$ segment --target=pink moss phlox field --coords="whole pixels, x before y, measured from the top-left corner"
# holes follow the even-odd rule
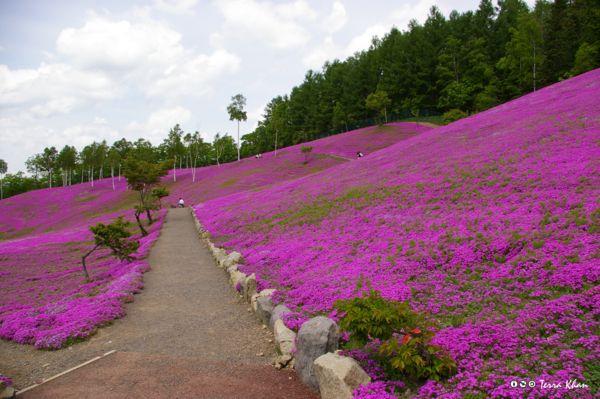
[[[130,206],[114,209],[132,196],[133,192],[126,192],[124,179],[114,192],[109,179],[103,179],[92,188],[89,184],[41,190],[10,198],[11,202],[3,201],[1,219],[3,231],[8,234],[9,239],[0,242],[0,338],[9,339],[22,344],[33,344],[38,348],[59,348],[68,340],[84,339],[98,328],[125,314],[124,303],[133,299],[132,295],[142,288],[142,274],[150,268],[143,259],[148,253],[152,244],[157,238],[165,210],[156,215],[158,220],[149,229],[150,235],[140,240],[140,246],[133,262],[121,262],[109,256],[110,250],[96,250],[87,260],[91,281],[85,284],[81,264],[81,256],[92,247],[93,238],[88,226],[101,222],[108,223],[121,215],[132,218]],[[17,238],[9,238],[11,234],[16,234]],[[30,235],[22,235],[23,230]]]
[[[195,183],[190,169],[177,170],[175,183],[172,170],[163,180],[172,194],[164,202],[176,205],[179,198],[183,198],[186,204],[194,204],[242,192],[258,193],[265,188],[287,181],[296,179],[345,163],[350,159],[355,159],[357,150],[367,156],[376,151],[431,129],[430,127],[408,123],[395,123],[381,128],[373,127],[361,129],[344,134],[321,139],[305,144],[314,148],[308,159],[308,163],[304,164],[305,157],[300,152],[301,144],[281,149],[276,154],[272,152],[263,154],[263,159],[248,158],[222,165],[197,168]]]
[[[197,215],[217,242],[243,253],[249,264],[239,267],[246,274],[254,273],[264,286],[283,290],[275,299],[306,318],[318,314],[339,317],[332,309],[333,301],[360,295],[368,289],[355,290],[361,274],[387,298],[409,302],[415,310],[426,311],[441,324],[434,343],[444,346],[457,361],[458,373],[448,381],[425,383],[417,393],[422,397],[458,398],[470,394],[488,397],[592,397],[589,389],[564,387],[568,379],[584,383],[584,362],[600,362],[600,248],[600,70],[595,70],[439,129],[430,130],[357,161],[348,162],[319,173],[256,192],[239,193],[197,205]],[[510,388],[511,380],[536,380],[536,388]],[[562,388],[543,388],[541,382],[562,384]],[[294,328],[302,318],[296,315],[289,320]]]

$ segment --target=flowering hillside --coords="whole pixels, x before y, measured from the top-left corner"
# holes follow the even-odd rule
[[[124,208],[131,207],[133,193],[124,191],[126,187],[124,181],[117,185],[117,190],[113,191],[109,180],[95,182],[95,187],[85,185],[39,190],[10,198],[2,202],[0,221],[4,241],[0,241],[0,290],[3,294],[0,298],[0,337],[24,344],[34,344],[38,348],[60,348],[65,342],[85,338],[99,327],[124,314],[124,302],[132,299],[132,295],[142,287],[141,274],[150,268],[142,258],[148,253],[152,243],[156,240],[162,220],[162,216],[150,229],[150,235],[140,240],[142,245],[138,251],[137,259],[130,263],[123,263],[108,256],[110,251],[98,250],[87,259],[91,281],[85,282],[81,266],[81,256],[92,246],[92,234],[88,231],[89,226],[100,222],[109,223],[118,216],[132,214]]]
[[[293,328],[316,313],[337,317],[331,306],[336,299],[355,297],[367,289],[357,290],[356,282],[363,276],[386,297],[409,302],[415,310],[427,311],[443,326],[436,336],[437,344],[445,345],[457,362],[458,374],[445,383],[428,382],[417,391],[420,397],[591,397],[597,393],[600,380],[600,248],[600,69],[560,83],[450,125],[420,134],[362,159],[255,193],[240,193],[197,205],[198,216],[216,240],[243,253],[248,262],[242,271],[258,275],[259,286],[283,289],[279,299],[296,312],[286,323]],[[535,381],[535,387],[510,388],[510,381]],[[571,379],[589,388],[565,384]]]
[[[96,251],[88,259],[91,282],[84,282],[80,258],[92,246],[92,237],[88,227],[99,222],[108,223],[120,215],[131,220],[133,204],[137,201],[137,193],[127,190],[125,179],[115,180],[115,191],[110,178],[95,182],[35,191],[12,197],[0,202],[0,331],[0,337],[40,348],[59,348],[69,341],[85,338],[99,327],[124,314],[124,304],[143,286],[141,274],[150,268],[143,258],[149,251],[151,245],[157,238],[162,218],[152,225],[149,236],[141,240],[138,259],[130,264],[120,262],[108,257],[109,250]],[[263,159],[246,159],[241,162],[198,169],[194,183],[191,170],[177,170],[176,180],[172,172],[162,180],[172,193],[163,203],[176,204],[180,196],[188,203],[195,203],[249,190],[251,195],[266,187],[305,176],[347,162],[343,157],[352,154],[357,147],[366,154],[430,129],[412,124],[400,124],[393,127],[363,129],[351,133],[342,141],[338,135],[310,143],[316,148],[306,164],[298,146],[280,150],[276,157],[272,154],[265,154]]]
[[[180,196],[188,203],[198,203],[243,191],[252,193],[285,181],[292,180],[336,166],[356,158],[356,154],[359,150],[366,156],[372,153],[431,129],[431,127],[409,123],[396,123],[378,127],[371,127],[317,140],[306,144],[313,147],[313,151],[308,157],[308,164],[303,164],[305,157],[300,153],[301,144],[278,150],[277,155],[273,152],[262,154],[262,159],[249,158],[222,165],[199,168],[194,183],[190,170],[178,171],[175,184],[172,174],[165,181],[172,193],[168,200],[175,204]]]

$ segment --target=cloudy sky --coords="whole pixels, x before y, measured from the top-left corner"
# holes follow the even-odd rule
[[[123,137],[133,141],[142,137],[158,145],[177,122],[187,132],[200,131],[206,140],[211,140],[216,132],[237,134],[237,125],[229,120],[226,108],[232,96],[242,92],[247,98],[248,121],[241,124],[241,135],[252,131],[268,101],[277,95],[289,93],[292,87],[301,83],[308,69],[320,70],[325,60],[343,59],[357,51],[367,48],[373,35],[383,36],[393,25],[403,30],[413,18],[423,23],[432,4],[436,4],[446,16],[455,8],[460,12],[477,9],[478,0],[397,0],[393,1],[305,0],[264,1],[260,0],[151,0],[135,2],[109,0],[95,1],[67,0],[0,0],[0,158],[8,162],[10,174],[24,169],[24,160],[48,146],[76,145],[78,151],[95,140],[106,139],[109,144]]]

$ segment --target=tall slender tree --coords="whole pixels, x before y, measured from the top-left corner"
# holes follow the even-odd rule
[[[34,176],[34,190],[38,189],[37,185],[38,181],[38,176],[41,169],[41,167],[42,159],[40,154],[36,154],[30,157],[29,157],[25,163],[27,171],[28,172],[33,174]]]
[[[238,138],[237,142],[238,158],[238,163],[240,160],[240,146],[239,125],[240,121],[247,121],[247,113],[243,110],[246,103],[246,99],[241,93],[231,97],[232,103],[226,108],[230,116],[230,121],[237,120],[238,124]]]
[[[110,166],[111,173],[111,177],[113,190],[115,190],[115,177],[114,170],[116,166],[120,165],[121,161],[121,156],[118,150],[114,146],[109,149],[109,150],[107,154],[107,161]]]
[[[71,183],[71,175],[72,171],[76,164],[77,160],[77,149],[73,146],[65,145],[62,150],[58,154],[56,160],[57,166],[62,172],[62,180],[63,186],[70,185]]]
[[[51,148],[46,147],[41,155],[41,162],[42,170],[48,174],[49,187],[52,188],[52,174],[56,166],[56,158],[58,153],[55,147],[49,147]]]

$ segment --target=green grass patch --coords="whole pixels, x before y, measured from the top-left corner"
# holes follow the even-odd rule
[[[228,187],[233,185],[239,181],[239,179],[231,179],[224,182],[220,185],[217,187],[222,188]]]
[[[23,237],[33,232],[40,227],[40,225],[28,228],[19,230],[13,233],[11,233],[11,231],[0,233],[0,240],[6,240]]]
[[[72,202],[77,203],[84,202],[88,202],[94,200],[98,198],[98,195],[93,195],[91,196],[74,199]]]
[[[257,188],[252,190],[249,191],[251,192],[256,192],[264,190],[270,187],[271,187],[275,186],[271,184],[270,185],[266,185],[262,187]]]

